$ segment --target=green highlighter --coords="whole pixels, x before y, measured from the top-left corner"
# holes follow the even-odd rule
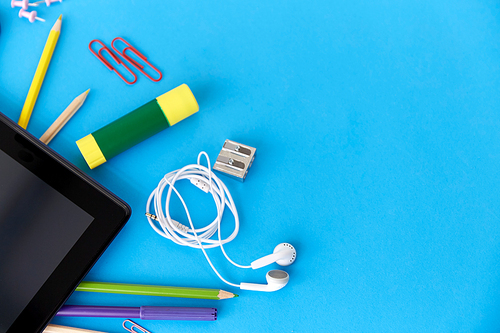
[[[186,84],[182,84],[100,129],[77,141],[76,143],[88,165],[92,169],[102,164],[115,156],[152,136],[177,123],[195,113],[200,109],[195,98],[188,86]]]

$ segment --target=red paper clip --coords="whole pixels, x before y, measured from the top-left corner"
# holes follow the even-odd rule
[[[89,50],[106,66],[109,70],[113,71],[125,82],[130,85],[134,84],[137,80],[137,77],[133,71],[122,61],[105,45],[99,40],[95,39],[96,40],[92,40],[89,44]],[[104,57],[101,53],[103,52],[104,51],[108,52],[113,59],[120,65],[120,64],[124,66],[134,77],[134,80],[131,82],[126,80],[119,71],[116,70]],[[91,47],[94,42],[96,42],[102,45],[102,46],[97,53]]]
[[[142,54],[135,48],[122,38],[117,36],[111,43],[112,48],[125,59],[128,61],[142,73],[147,77],[154,82],[159,82],[162,78],[162,73],[149,62],[148,62],[146,57]],[[148,65],[155,71],[159,74],[159,79],[154,79],[144,71],[144,67],[132,58],[125,53],[128,49],[144,61]],[[114,46],[114,42],[118,40],[122,41],[122,42],[127,45],[121,52],[117,50]]]

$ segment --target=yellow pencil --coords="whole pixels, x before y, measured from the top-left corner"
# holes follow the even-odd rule
[[[66,109],[61,114],[40,138],[40,140],[46,144],[48,144],[61,129],[83,104],[85,100],[90,89],[89,89],[74,99]]]
[[[24,105],[18,123],[22,127],[26,129],[33,109],[48,67],[60,34],[62,18],[62,14],[52,28],[49,35],[37,68]]]

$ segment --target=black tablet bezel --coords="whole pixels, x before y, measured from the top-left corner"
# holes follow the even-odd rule
[[[20,127],[0,112],[0,149],[89,214],[95,218],[41,288],[11,326],[6,333],[21,332],[41,332],[50,320],[64,303],[124,225],[131,215],[131,209],[127,204],[84,173],[36,138]]]

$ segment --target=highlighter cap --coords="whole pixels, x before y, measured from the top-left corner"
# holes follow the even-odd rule
[[[198,104],[193,94],[190,89],[185,83],[156,98],[158,104],[162,110],[170,126],[175,124],[197,112],[199,108]]]
[[[95,140],[92,134],[90,134],[85,137],[77,141],[76,143],[89,167],[92,169],[107,161],[103,154],[99,146]]]

